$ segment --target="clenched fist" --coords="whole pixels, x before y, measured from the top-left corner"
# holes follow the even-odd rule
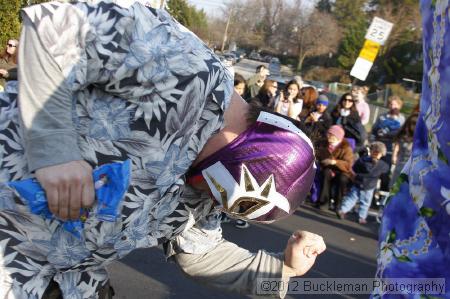
[[[285,254],[284,264],[289,267],[295,272],[295,276],[300,276],[305,274],[312,267],[315,262],[317,256],[326,250],[326,246],[322,237],[316,234],[304,231],[295,231],[292,235],[288,241],[284,254]]]
[[[95,196],[92,172],[92,168],[87,162],[80,160],[46,167],[36,170],[36,177],[39,182],[45,191],[50,211],[56,216],[64,220],[70,219],[75,220],[80,217],[80,207],[89,207],[93,205]]]

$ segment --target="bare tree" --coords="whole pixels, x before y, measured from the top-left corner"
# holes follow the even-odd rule
[[[341,36],[340,30],[334,18],[330,14],[321,12],[314,10],[305,21],[300,29],[297,33],[298,49],[298,60],[297,69],[299,72],[302,68],[304,59],[309,56],[314,55],[319,55],[337,52],[338,46]]]
[[[285,0],[235,0],[228,3],[223,15],[229,15],[229,11],[233,10],[233,17],[230,22],[228,30],[229,40],[234,40],[241,44],[258,48],[270,48],[272,43],[276,38],[277,30],[282,16]]]
[[[306,57],[332,53],[336,53],[341,36],[340,31],[335,19],[331,14],[319,11],[315,9],[311,9],[300,0],[296,0],[292,6],[288,7],[283,21],[281,25],[283,36],[281,37],[284,46],[283,51],[296,55],[298,59],[297,70],[300,71],[303,66],[303,62]]]
[[[253,47],[280,54],[284,53],[298,57],[298,68],[301,69],[304,60],[307,56],[335,52],[340,36],[338,27],[332,16],[326,13],[321,13],[311,8],[301,0],[290,1],[284,0],[235,0],[228,3],[222,16],[228,16],[230,11],[234,11],[228,27],[228,41],[235,41],[239,44]],[[225,17],[218,27],[224,30],[226,23]]]
[[[279,27],[281,20],[284,15],[284,0],[263,0],[263,6],[262,8],[264,16],[263,23],[264,40],[265,44],[271,47],[273,42],[277,40],[273,38],[278,36],[277,31]]]
[[[229,28],[229,35],[230,41],[233,40],[239,44],[259,48],[263,46],[265,38],[264,34],[264,30],[262,30],[260,25],[264,17],[260,0],[251,0],[249,1],[235,0],[229,3],[227,10],[233,9],[234,13],[234,16]]]
[[[213,18],[209,19],[208,26],[208,42],[211,46],[214,45],[214,49],[221,50],[225,35],[225,31],[228,19],[222,18]],[[230,41],[235,41],[233,30],[229,29],[226,35],[225,42],[225,49],[229,45]],[[231,28],[233,23],[233,16],[231,16],[230,21],[229,27]]]

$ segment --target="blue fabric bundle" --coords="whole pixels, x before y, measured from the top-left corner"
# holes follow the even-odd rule
[[[120,215],[120,204],[124,195],[128,188],[130,179],[130,160],[127,160],[122,163],[113,163],[103,165],[93,171],[93,176],[95,184],[95,191],[97,203],[97,208],[94,215],[100,220],[114,222]],[[8,184],[15,189],[30,209],[31,213],[42,216],[47,219],[52,219],[56,217],[50,212],[44,190],[36,179],[27,179],[25,180],[9,182]],[[60,220],[63,224],[64,229],[70,232],[78,238],[82,238],[83,234],[83,223],[82,219],[64,221]],[[86,211],[82,209],[79,215],[86,215]]]

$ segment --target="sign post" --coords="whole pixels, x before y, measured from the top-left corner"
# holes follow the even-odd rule
[[[366,34],[365,39],[366,39],[362,49],[350,73],[350,75],[362,81],[365,81],[381,46],[384,45],[392,29],[393,24],[375,16]]]

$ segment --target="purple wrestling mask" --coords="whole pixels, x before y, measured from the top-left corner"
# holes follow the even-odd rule
[[[258,222],[271,222],[292,214],[304,200],[311,188],[315,174],[315,160],[313,147],[309,138],[291,122],[279,116],[265,112],[261,112],[256,123],[249,128],[230,143],[207,158],[194,167],[190,173],[193,177],[201,174],[211,190],[213,196],[220,205],[222,210],[233,217]]]

